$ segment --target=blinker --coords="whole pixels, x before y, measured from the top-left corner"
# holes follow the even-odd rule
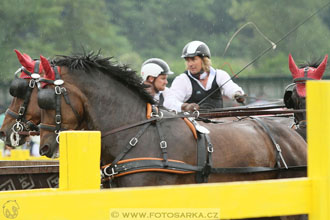
[[[283,100],[285,105],[288,109],[295,107],[294,106],[293,100],[292,98],[292,94],[293,92],[289,90],[285,91],[285,92]]]
[[[41,89],[38,93],[38,104],[40,108],[47,110],[54,110],[56,106],[55,101],[55,93],[54,89]]]
[[[15,78],[11,83],[9,91],[12,96],[15,97],[19,98],[24,99],[26,93],[29,85],[28,83],[25,79],[19,78]]]

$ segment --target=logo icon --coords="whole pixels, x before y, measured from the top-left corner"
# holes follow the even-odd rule
[[[15,201],[17,200],[8,200],[3,206],[3,213],[5,217],[9,219],[13,219],[17,217],[18,215],[19,206],[17,202]]]

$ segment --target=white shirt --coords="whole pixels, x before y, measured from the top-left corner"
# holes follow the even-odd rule
[[[184,73],[182,73],[173,80],[172,84],[170,89],[171,91],[164,100],[164,107],[175,110],[181,113],[181,108],[182,104],[186,102],[190,98],[192,94],[192,85],[188,76]],[[233,99],[235,94],[238,92],[244,93],[241,87],[240,87],[235,83],[231,80],[231,78],[228,73],[222,70],[217,69],[217,70],[211,67],[209,76],[206,88],[202,85],[200,81],[194,78],[193,79],[206,91],[210,90],[215,77],[216,77],[216,81],[219,87],[223,85],[221,89],[222,94],[229,98]],[[190,74],[189,70],[187,74]]]
[[[156,102],[159,102],[160,94],[163,94],[164,100],[165,100],[168,95],[169,97],[169,95],[171,92],[172,91],[168,88],[166,86],[164,91],[160,91],[153,96],[155,97],[153,97]],[[164,107],[166,107],[165,105]]]

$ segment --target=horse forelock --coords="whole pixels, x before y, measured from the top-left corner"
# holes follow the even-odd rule
[[[316,68],[320,65],[323,59],[324,58],[313,58],[309,60],[308,60],[303,63],[298,65],[299,68],[311,67]]]
[[[102,73],[115,79],[120,82],[127,87],[132,89],[140,95],[143,100],[150,103],[154,103],[153,97],[145,90],[145,86],[142,82],[142,79],[136,73],[136,71],[132,70],[126,65],[119,65],[118,62],[113,61],[114,57],[104,57],[100,55],[100,52],[97,53],[91,52],[87,54],[69,56],[61,55],[57,55],[52,62],[53,65],[64,66],[68,68],[71,72],[82,71],[91,76],[91,77],[82,80],[91,80],[92,76],[96,74]]]

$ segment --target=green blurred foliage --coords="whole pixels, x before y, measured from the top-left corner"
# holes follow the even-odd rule
[[[0,8],[0,81],[7,81],[13,77],[13,73],[20,65],[13,50],[17,49],[36,58],[41,54],[47,57],[52,57],[56,55],[79,53],[92,50],[96,51],[101,49],[104,56],[113,56],[121,63],[128,65],[139,72],[142,61],[152,57],[158,57],[167,61],[176,75],[182,73],[185,68],[184,60],[180,57],[182,49],[186,43],[192,40],[202,40],[211,48],[213,66],[217,68],[222,68],[232,75],[238,72],[263,51],[271,46],[252,25],[246,25],[230,43],[228,50],[224,53],[228,41],[239,28],[248,22],[253,22],[266,37],[275,42],[280,39],[294,27],[326,3],[326,0],[311,1],[307,0],[252,0],[248,1],[238,0],[182,0],[178,1],[168,0],[55,0],[2,0]],[[330,49],[329,39],[330,35],[330,7],[327,7],[278,44],[276,49],[269,52],[242,72],[238,77],[245,77],[258,75],[269,76],[289,74],[287,63],[287,57],[290,52],[295,59],[303,61],[312,57],[323,57]]]

